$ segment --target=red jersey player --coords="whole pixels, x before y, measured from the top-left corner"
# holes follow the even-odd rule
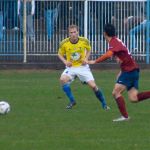
[[[139,93],[138,90],[139,72],[139,68],[137,64],[130,54],[127,48],[123,42],[119,39],[116,37],[115,28],[112,24],[106,24],[104,28],[104,33],[103,33],[106,40],[109,43],[109,47],[106,53],[97,59],[95,60],[88,61],[89,64],[92,64],[99,63],[109,58],[114,56],[116,59],[116,60],[120,65],[121,70],[117,77],[117,81],[116,82],[112,93],[114,98],[115,99],[118,106],[119,110],[121,114],[121,117],[118,118],[113,120],[114,121],[124,121],[129,120],[128,112],[127,112],[125,104],[124,98],[122,95],[122,94],[126,89],[128,92],[128,96],[132,103],[133,102],[139,102],[146,99],[150,98],[150,91],[144,92]]]

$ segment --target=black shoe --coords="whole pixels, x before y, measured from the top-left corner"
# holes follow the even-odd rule
[[[66,109],[72,109],[72,107],[76,105],[76,102],[73,102],[69,103],[66,107]]]

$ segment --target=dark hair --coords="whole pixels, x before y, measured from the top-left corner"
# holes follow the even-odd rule
[[[107,35],[111,37],[116,36],[116,33],[114,25],[110,24],[106,24],[104,27],[104,31]]]

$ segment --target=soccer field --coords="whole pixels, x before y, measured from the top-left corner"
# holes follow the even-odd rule
[[[0,149],[3,150],[146,150],[150,149],[150,133],[149,129],[150,123],[150,99],[141,103],[135,104],[131,104],[127,98],[127,94],[125,94],[128,109],[131,120],[127,122],[114,123],[112,120],[120,115],[115,102],[112,97],[111,93],[115,80],[116,71],[93,71],[97,83],[102,89],[106,97],[108,105],[111,107],[111,111],[106,111],[102,110],[100,103],[95,97],[93,93],[89,87],[81,84],[79,80],[76,80],[71,86],[77,102],[77,105],[71,110],[66,110],[65,108],[68,103],[68,101],[59,84],[59,77],[62,71],[36,70],[19,70],[21,71],[11,70],[6,71],[0,70],[0,100],[7,100],[11,106],[11,110],[9,114],[5,115],[0,115]],[[150,71],[146,70],[142,70],[141,75],[139,91],[150,90]]]

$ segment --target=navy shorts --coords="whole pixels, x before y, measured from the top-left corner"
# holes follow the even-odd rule
[[[135,70],[128,72],[122,72],[117,81],[116,82],[116,83],[125,85],[127,88],[127,90],[129,90],[133,87],[137,89],[138,89],[139,74],[139,69],[135,69]]]

